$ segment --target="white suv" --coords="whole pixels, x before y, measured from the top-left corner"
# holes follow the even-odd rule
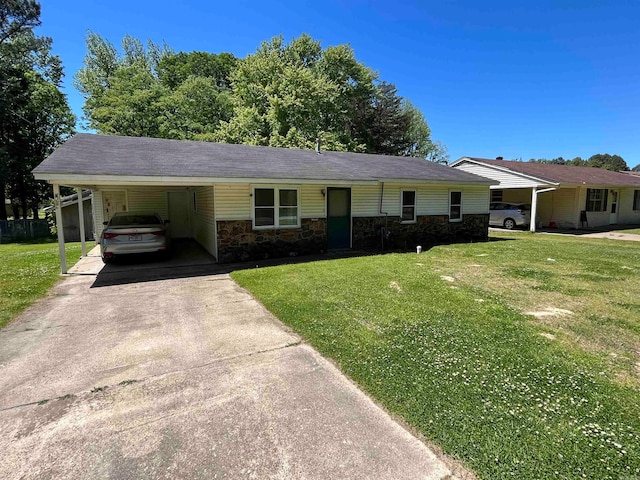
[[[494,202],[490,204],[490,215],[489,224],[492,226],[498,226],[503,227],[509,230],[513,229],[517,226],[527,227],[530,223],[530,211],[531,209],[529,204],[502,202]]]

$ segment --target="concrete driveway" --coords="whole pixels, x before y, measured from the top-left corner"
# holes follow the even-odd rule
[[[451,478],[452,468],[461,477],[465,472],[445,462],[382,411],[326,360],[292,333],[225,274],[111,285],[94,289],[95,275],[70,276],[0,333],[0,479],[101,478],[132,479],[188,478],[323,479],[422,479]]]

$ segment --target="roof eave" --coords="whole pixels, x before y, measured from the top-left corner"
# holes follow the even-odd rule
[[[120,185],[124,186],[143,185],[153,186],[170,185],[203,186],[219,183],[259,183],[263,184],[278,183],[314,184],[321,185],[331,184],[336,185],[375,185],[381,182],[398,183],[413,183],[443,185],[460,185],[464,184],[485,186],[498,185],[496,181],[479,177],[478,180],[472,179],[430,179],[408,178],[385,178],[361,179],[340,179],[322,178],[316,179],[282,178],[236,177],[178,177],[174,176],[110,175],[103,174],[91,175],[34,171],[34,177],[38,180],[43,180],[52,184],[69,185]]]

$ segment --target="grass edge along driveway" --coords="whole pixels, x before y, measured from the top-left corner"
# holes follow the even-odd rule
[[[48,239],[44,241],[39,241],[4,244],[0,244],[0,329],[12,321],[16,316],[48,291],[60,278],[60,268],[57,244]],[[67,243],[66,248],[68,264],[73,265],[80,257],[81,252],[80,243]]]
[[[453,457],[460,460],[481,478],[494,479],[586,478],[597,479],[640,478],[640,390],[636,384],[618,382],[601,355],[581,348],[579,344],[563,343],[541,335],[549,330],[549,324],[540,324],[504,299],[514,294],[507,286],[518,282],[551,298],[592,297],[598,285],[626,284],[632,298],[638,298],[640,292],[627,265],[638,260],[639,247],[608,241],[571,239],[572,244],[552,237],[515,234],[500,242],[440,246],[422,254],[396,254],[309,263],[233,272],[232,277],[256,296],[271,311],[326,356],[336,361],[342,370],[392,413],[398,414]],[[469,270],[482,267],[503,280],[505,293],[482,276],[475,285],[450,280],[447,269]],[[579,289],[565,271],[583,271]],[[631,327],[637,328],[638,314]]]

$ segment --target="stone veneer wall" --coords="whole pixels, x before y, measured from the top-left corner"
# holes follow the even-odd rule
[[[218,262],[223,263],[310,254],[323,253],[327,250],[326,219],[301,219],[301,228],[291,228],[260,230],[253,230],[251,220],[239,221],[217,221]]]
[[[353,249],[376,250],[381,250],[382,235],[380,231],[386,228],[387,234],[384,239],[384,250],[413,250],[419,244],[424,248],[438,244],[459,241],[486,241],[488,238],[489,214],[476,214],[474,215],[463,215],[462,222],[449,222],[448,215],[428,216],[418,216],[416,222],[407,224],[401,222],[400,217],[353,217]]]

